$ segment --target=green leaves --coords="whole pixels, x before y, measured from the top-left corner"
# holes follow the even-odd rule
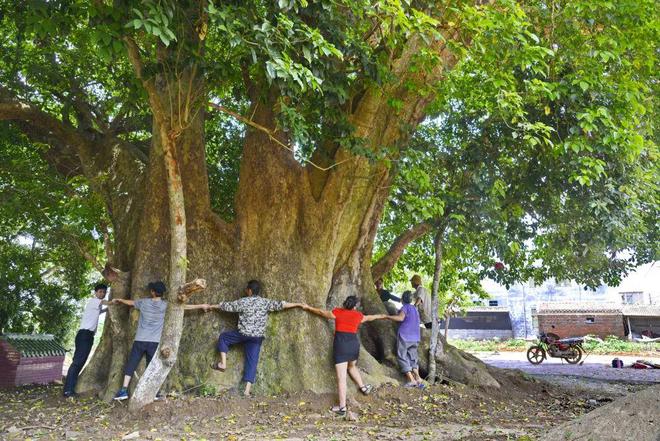
[[[134,18],[129,21],[125,26],[136,30],[143,29],[146,33],[159,38],[162,43],[168,47],[171,42],[178,40],[175,34],[170,28],[174,17],[175,5],[174,1],[160,0],[143,0],[140,8],[132,8],[131,10],[134,14]]]
[[[38,150],[45,147],[29,144],[23,136],[5,126],[0,133],[0,263],[0,289],[4,293],[0,298],[0,332],[37,332],[54,333],[60,341],[69,340],[78,308],[78,300],[87,296],[90,282],[90,265],[82,256],[81,248],[93,255],[102,255],[102,242],[98,228],[104,221],[104,207],[81,178],[64,179],[57,176],[41,158]]]

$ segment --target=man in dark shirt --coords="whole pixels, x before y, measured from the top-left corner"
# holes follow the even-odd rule
[[[387,290],[383,288],[383,282],[382,278],[378,278],[375,282],[375,286],[380,298],[384,305],[389,315],[398,315],[397,307],[391,301],[401,302],[400,298],[393,295]]]

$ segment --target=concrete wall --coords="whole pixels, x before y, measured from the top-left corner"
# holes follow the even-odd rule
[[[623,315],[614,313],[604,314],[593,313],[557,314],[538,314],[539,332],[551,332],[556,334],[563,338],[590,335],[594,335],[603,338],[611,335],[623,338],[625,337]],[[591,323],[586,322],[588,318],[593,318],[595,322]]]
[[[512,330],[472,329],[449,329],[448,336],[450,339],[463,340],[471,339],[472,340],[489,340],[497,338],[501,340],[511,339],[513,338],[513,334]],[[444,330],[440,331],[444,333]]]
[[[539,303],[546,302],[575,301],[604,302],[613,300],[607,292],[607,287],[602,286],[595,290],[584,290],[581,286],[574,283],[558,283],[553,280],[549,280],[538,286],[530,283],[513,285],[508,289],[489,280],[481,284],[491,296],[492,300],[498,300],[498,306],[508,307],[515,338],[525,338],[536,337],[540,330],[534,326],[532,310],[538,310]]]

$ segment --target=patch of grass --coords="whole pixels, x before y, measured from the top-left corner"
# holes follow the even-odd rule
[[[660,342],[650,342],[646,343],[632,342],[620,339],[614,336],[608,336],[605,340],[601,341],[588,339],[583,345],[586,351],[596,354],[624,354],[628,353],[635,354],[646,354],[657,353],[660,349]]]
[[[203,397],[213,397],[218,395],[218,390],[216,386],[212,384],[203,384],[202,386],[198,388],[198,394]]]
[[[660,350],[660,342],[639,343],[620,339],[614,336],[609,336],[605,340],[591,339],[587,339],[583,346],[587,352],[595,354],[610,354],[657,355]],[[522,339],[511,339],[509,340],[450,340],[449,343],[458,348],[465,351],[481,351],[490,352],[499,351],[520,352],[525,351],[533,343]]]

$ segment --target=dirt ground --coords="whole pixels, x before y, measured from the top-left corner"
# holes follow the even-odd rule
[[[0,438],[40,440],[58,439],[97,440],[101,439],[178,440],[342,440],[514,440],[527,441],[535,439],[555,426],[577,417],[613,399],[614,394],[583,390],[568,391],[520,373],[502,371],[503,387],[498,391],[484,391],[455,384],[434,386],[422,391],[387,385],[377,389],[372,395],[364,397],[352,390],[349,402],[352,417],[347,420],[335,417],[328,411],[335,397],[331,395],[298,394],[244,398],[229,392],[213,397],[202,397],[191,393],[153,403],[139,415],[129,414],[126,403],[105,403],[88,396],[68,401],[61,397],[61,386],[29,387],[0,392]]]

